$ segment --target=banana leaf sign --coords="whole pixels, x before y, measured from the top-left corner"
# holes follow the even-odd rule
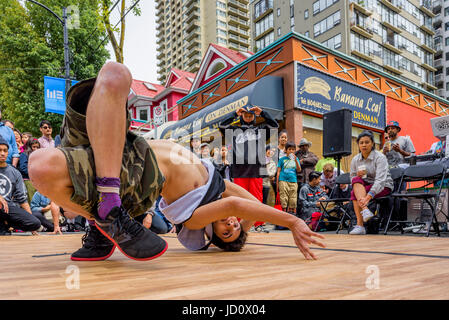
[[[344,108],[352,110],[353,117],[352,122],[368,127],[383,130],[385,127],[385,96],[357,85],[340,79],[330,75],[297,63],[296,104],[297,108],[319,114],[326,113]]]

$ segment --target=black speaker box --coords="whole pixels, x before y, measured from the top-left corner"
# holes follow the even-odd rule
[[[323,157],[339,157],[351,155],[352,133],[352,110],[346,109],[341,109],[341,110],[330,112],[323,115]]]

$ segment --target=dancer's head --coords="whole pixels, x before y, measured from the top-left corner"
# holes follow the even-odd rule
[[[242,226],[236,217],[233,216],[213,222],[213,233],[211,241],[214,245],[226,251],[240,251],[246,242],[247,234],[242,228]]]

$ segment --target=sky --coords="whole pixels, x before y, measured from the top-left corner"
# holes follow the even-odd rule
[[[153,83],[158,83],[157,79],[156,38],[156,12],[154,0],[140,0],[139,4],[141,11],[141,16],[134,16],[132,10],[126,17],[125,43],[124,48],[124,63],[130,70],[134,79],[147,81]],[[113,26],[120,20],[117,8],[112,14],[110,21]],[[107,48],[111,55],[111,60],[115,61],[115,54],[109,42]]]

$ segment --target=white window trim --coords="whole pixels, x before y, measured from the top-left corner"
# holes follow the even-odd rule
[[[216,74],[220,72],[228,66],[225,60],[221,58],[217,58],[211,63],[207,70],[205,77],[206,80],[212,77]],[[211,73],[213,69],[218,63],[222,63],[225,67],[216,72],[212,74]]]
[[[136,119],[139,120],[145,121],[149,121],[151,120],[150,107],[151,106],[139,106],[141,107],[136,107]],[[140,111],[143,110],[147,110],[148,119],[146,120],[144,120],[140,119]]]

